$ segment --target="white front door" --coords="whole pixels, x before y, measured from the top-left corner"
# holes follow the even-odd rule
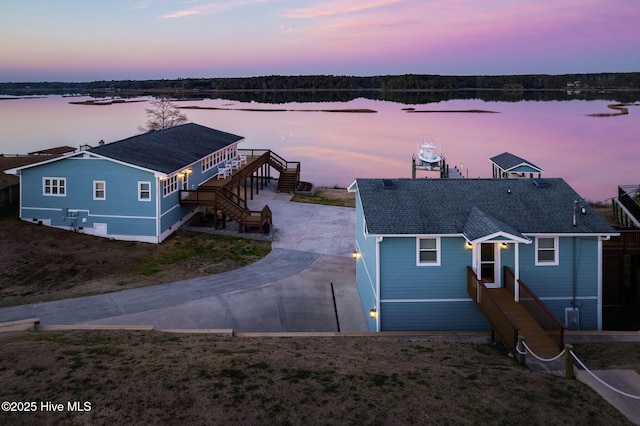
[[[500,270],[500,249],[498,243],[481,243],[479,253],[479,277],[484,281],[486,286],[490,288],[497,288],[501,287]]]

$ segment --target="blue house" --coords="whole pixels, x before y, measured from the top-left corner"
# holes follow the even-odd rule
[[[358,288],[371,331],[486,331],[490,325],[468,290],[469,271],[488,288],[515,287],[515,300],[519,297],[519,282],[523,283],[569,328],[600,330],[602,325],[602,241],[617,234],[563,179],[356,179],[348,190],[356,193],[356,276]]]
[[[201,184],[216,175],[220,169],[237,157],[238,145],[244,137],[190,123],[163,130],[144,134],[36,163],[5,171],[20,176],[20,218],[26,221],[116,239],[159,243],[195,214],[200,207],[181,203],[179,191],[195,189]]]
[[[540,168],[532,163],[522,158],[508,152],[503,153],[490,158],[494,178],[503,178],[526,177],[528,175],[532,178],[537,174],[538,179],[544,171]]]

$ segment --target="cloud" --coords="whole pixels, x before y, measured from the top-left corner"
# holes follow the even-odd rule
[[[284,16],[290,18],[294,18],[305,19],[348,14],[383,7],[401,2],[404,0],[369,0],[353,2],[355,1],[346,2],[342,0],[338,0],[330,3],[308,8],[295,9],[285,13]]]
[[[201,5],[188,9],[166,14],[161,17],[164,19],[171,19],[182,18],[194,15],[210,15],[220,13],[237,8],[253,4],[264,3],[268,2],[268,0],[231,0],[231,1],[211,3]]]

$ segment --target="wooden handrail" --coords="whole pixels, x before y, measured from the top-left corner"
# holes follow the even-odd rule
[[[509,351],[515,354],[519,331],[514,320],[508,313],[503,311],[495,299],[482,280],[477,278],[476,274],[470,266],[467,266],[467,289],[469,294],[476,303],[502,341]]]
[[[561,350],[564,346],[564,331],[566,327],[536,295],[525,284],[522,280],[518,279],[517,281],[519,288],[519,302],[525,309],[543,329],[546,333]],[[508,266],[503,266],[503,275],[506,287],[515,298],[515,275]]]

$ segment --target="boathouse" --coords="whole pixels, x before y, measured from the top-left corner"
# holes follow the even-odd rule
[[[527,177],[531,178],[535,177],[539,178],[544,171],[540,168],[532,163],[522,158],[507,152],[501,154],[490,158],[492,165],[493,178],[519,178]]]

